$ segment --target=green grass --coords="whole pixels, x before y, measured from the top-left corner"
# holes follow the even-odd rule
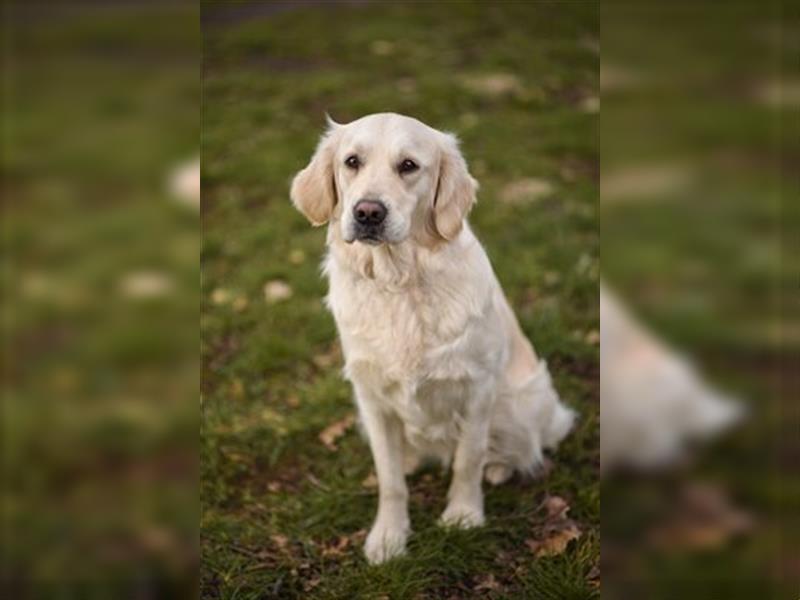
[[[695,360],[713,385],[738,397],[750,411],[744,423],[704,450],[689,468],[651,480],[605,479],[603,485],[604,596],[611,598],[777,598],[797,596],[797,571],[787,564],[799,552],[795,526],[788,517],[799,512],[800,489],[791,448],[796,446],[796,357],[799,351],[796,235],[787,235],[798,216],[796,169],[800,138],[797,134],[797,103],[787,99],[784,106],[765,103],[755,91],[770,85],[796,86],[797,20],[773,7],[740,4],[694,3],[691,8],[648,2],[613,6],[602,17],[610,43],[603,46],[603,63],[637,73],[635,83],[603,90],[602,147],[604,193],[601,201],[602,275],[658,335]],[[751,534],[708,550],[680,546],[655,550],[646,536],[654,525],[674,513],[678,492],[688,481],[704,481],[723,491],[735,507],[752,515],[757,523]],[[676,186],[645,186],[622,201],[604,187],[620,172],[645,172],[654,165],[676,167],[686,178]]]
[[[457,598],[482,593],[490,597],[593,598],[600,592],[586,577],[599,560],[598,419],[598,349],[588,334],[597,330],[598,240],[596,213],[597,115],[581,108],[583,98],[597,96],[597,5],[593,2],[484,4],[468,3],[379,4],[366,7],[304,7],[230,22],[216,18],[226,4],[204,4],[202,332],[202,595],[207,598]],[[467,532],[441,530],[435,523],[444,506],[448,475],[431,470],[410,478],[412,535],[407,556],[380,567],[367,566],[360,549],[377,507],[375,490],[361,485],[373,467],[366,442],[351,429],[331,452],[317,438],[322,429],[353,411],[349,387],[341,377],[334,322],[321,303],[326,288],[318,269],[324,249],[324,232],[313,228],[289,205],[288,181],[305,165],[323,128],[325,110],[340,122],[381,111],[402,112],[459,135],[472,170],[483,186],[471,220],[526,331],[549,364],[562,397],[582,415],[579,425],[555,456],[555,468],[547,478],[486,490],[487,527]],[[565,497],[584,535],[561,556],[535,559],[523,542],[531,536],[537,507],[547,493]],[[555,189],[550,197],[521,206],[501,202],[503,186],[528,176],[549,181]],[[518,85],[507,93],[493,94],[471,88],[467,79],[500,73],[513,73]],[[291,301],[267,304],[262,289],[266,281],[282,279],[294,290]],[[496,589],[478,588],[490,572]],[[237,302],[221,302],[221,289]]]
[[[20,595],[59,582],[58,595],[70,595],[72,585],[123,587],[135,580],[186,580],[196,560],[197,499],[198,356],[197,352],[199,216],[176,202],[164,184],[172,168],[198,153],[197,54],[199,47],[198,11],[189,7],[96,9],[62,6],[57,14],[21,3],[5,3],[3,144],[0,162],[4,192],[1,254],[3,411],[2,552],[2,584]],[[170,286],[161,296],[143,301],[124,294],[122,284],[129,275],[144,271],[159,274]]]

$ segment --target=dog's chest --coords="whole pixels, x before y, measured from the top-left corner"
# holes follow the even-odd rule
[[[395,373],[398,378],[407,379],[411,374],[421,377],[430,376],[446,365],[458,369],[459,356],[462,356],[460,339],[469,335],[470,313],[457,299],[438,292],[435,288],[414,287],[401,290],[387,290],[369,281],[361,281],[331,296],[330,302],[339,330],[347,363],[368,362],[378,368],[390,380]]]

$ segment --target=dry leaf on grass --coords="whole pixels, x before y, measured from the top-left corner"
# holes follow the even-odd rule
[[[373,54],[377,56],[388,56],[394,53],[395,49],[395,45],[392,41],[378,39],[374,41],[370,44],[370,49]]]
[[[584,338],[586,344],[591,345],[595,345],[599,344],[600,340],[600,332],[597,330],[592,330],[587,332]]]
[[[564,552],[571,541],[578,539],[581,535],[581,530],[576,522],[566,516],[570,508],[565,500],[558,496],[547,496],[537,511],[544,514],[534,527],[534,537],[524,542],[537,558],[548,556],[555,556]]]
[[[228,304],[231,300],[233,296],[231,291],[227,289],[223,288],[217,288],[212,291],[210,298],[212,303],[218,306]]]
[[[596,588],[600,588],[600,573],[601,573],[599,565],[595,564],[590,570],[586,577],[587,581],[591,587]]]
[[[690,167],[679,164],[665,164],[653,163],[639,165],[622,169],[612,170],[608,174],[604,171],[601,183],[601,193],[604,203],[640,202],[649,199],[672,195],[687,187],[692,181],[694,174]]]
[[[317,576],[311,578],[304,581],[303,586],[304,591],[308,592],[312,590],[316,587],[321,583],[321,578]]]
[[[378,487],[378,481],[375,473],[371,473],[361,482],[361,486],[368,489],[373,489]]]
[[[181,204],[194,209],[200,209],[201,191],[200,162],[199,159],[194,159],[178,166],[169,173],[168,188],[173,195]]]
[[[519,205],[531,203],[544,198],[553,194],[554,188],[552,184],[546,180],[533,178],[527,178],[511,182],[504,187],[500,194],[500,200],[504,203],[514,205]]]
[[[292,288],[285,282],[280,280],[273,280],[265,283],[263,290],[266,302],[272,304],[273,304],[290,298],[293,294]]]
[[[745,534],[754,528],[754,520],[749,514],[733,505],[723,490],[713,484],[693,483],[686,486],[681,492],[675,507],[675,512],[662,524],[653,529],[649,535],[651,544],[664,550],[698,550],[718,548],[737,536]]]
[[[305,252],[301,249],[294,249],[289,252],[288,258],[289,262],[294,265],[299,265],[306,261],[306,256]]]
[[[461,85],[476,94],[493,98],[517,94],[521,93],[525,89],[521,81],[515,74],[498,72],[479,75],[468,76],[461,79]]]
[[[134,271],[124,276],[121,280],[119,286],[122,295],[129,299],[144,300],[163,297],[169,294],[174,289],[174,283],[168,274],[156,271]]]
[[[248,298],[245,296],[238,296],[232,301],[232,306],[233,310],[240,313],[247,309],[249,302]]]
[[[365,541],[368,533],[367,529],[359,529],[350,536],[353,543],[357,545]]]
[[[489,574],[478,579],[477,585],[475,586],[474,591],[491,591],[501,589],[502,585],[498,582],[493,574]]]
[[[231,396],[238,400],[244,399],[246,391],[245,386],[241,379],[236,378],[231,382],[230,389]]]
[[[355,422],[355,415],[351,413],[342,419],[333,423],[324,429],[319,435],[319,439],[329,450],[333,451],[337,450],[336,442],[340,439]]]
[[[322,549],[322,555],[327,557],[334,556],[340,556],[345,553],[350,544],[351,540],[348,536],[340,536],[336,541],[326,545]]]
[[[587,96],[580,101],[580,106],[581,110],[587,113],[593,114],[599,112],[600,108],[600,98],[596,96]]]
[[[321,369],[327,369],[342,361],[340,346],[336,343],[329,346],[326,350],[312,357],[313,364]]]
[[[288,544],[288,539],[285,535],[275,534],[271,536],[271,540],[281,549],[285,548]]]

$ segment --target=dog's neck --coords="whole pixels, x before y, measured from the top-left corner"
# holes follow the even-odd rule
[[[447,243],[420,243],[420,240],[410,238],[400,243],[390,244],[369,245],[358,242],[348,243],[343,240],[337,223],[330,223],[327,236],[328,259],[336,262],[337,266],[359,279],[369,280],[386,289],[398,291],[432,275],[431,271],[434,267],[436,256],[447,251]]]

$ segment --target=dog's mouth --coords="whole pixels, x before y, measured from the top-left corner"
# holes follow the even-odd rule
[[[356,241],[362,242],[369,245],[377,245],[382,244],[384,240],[377,236],[369,234],[364,234],[356,237],[355,240]]]
[[[354,233],[353,240],[351,241],[358,241],[370,245],[378,245],[384,243],[385,241],[382,227],[358,227]]]

